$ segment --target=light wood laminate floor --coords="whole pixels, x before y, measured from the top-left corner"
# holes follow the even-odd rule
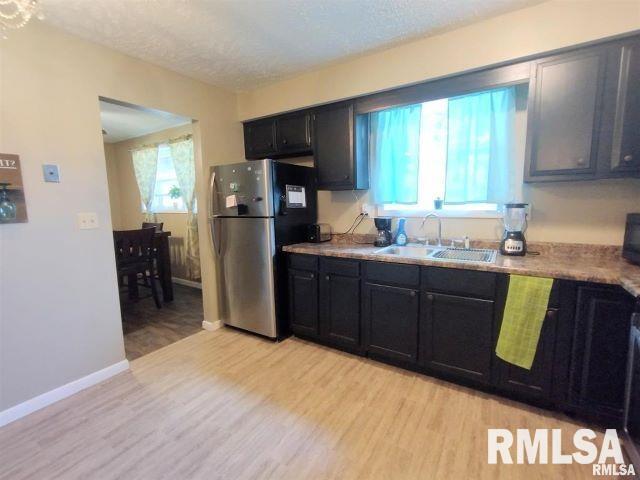
[[[295,339],[277,344],[229,329],[199,333],[133,361],[129,371],[0,429],[0,479],[258,479],[444,479],[481,478],[494,479],[591,478],[591,467],[575,465],[491,466],[487,464],[487,428],[562,428],[568,442],[577,426],[561,416]]]

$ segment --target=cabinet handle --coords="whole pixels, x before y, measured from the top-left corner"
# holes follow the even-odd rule
[[[428,294],[427,296],[427,300],[430,302],[432,302],[434,300],[434,296],[432,294]]]
[[[330,276],[328,275],[327,274],[325,278],[327,281],[330,280]]]
[[[557,315],[557,309],[548,309],[547,312],[546,316],[549,320],[554,321]]]
[[[315,275],[314,274],[310,274],[310,278],[313,279],[315,278]]]
[[[626,155],[623,157],[623,161],[626,162],[631,162],[633,160],[633,156],[631,155]]]
[[[343,179],[346,180],[350,179],[349,178],[349,175],[344,175]]]
[[[585,164],[585,162],[584,158],[581,157],[576,160],[577,165],[581,166]]]
[[[284,138],[282,143],[285,145],[289,142],[285,139]]]

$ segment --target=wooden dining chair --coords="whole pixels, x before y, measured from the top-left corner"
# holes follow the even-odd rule
[[[156,223],[152,222],[142,222],[142,229],[154,227],[156,232],[162,232],[163,230],[163,222]]]
[[[154,273],[153,239],[155,232],[155,226],[138,230],[113,231],[117,271],[119,286],[122,287],[124,276],[128,279],[127,285],[130,295],[137,290],[138,286],[149,287],[157,308],[162,308]],[[137,282],[140,276],[142,283]]]

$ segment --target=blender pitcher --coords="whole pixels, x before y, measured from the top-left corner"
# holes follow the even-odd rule
[[[501,243],[500,250],[503,255],[524,256],[526,252],[526,242],[524,234],[527,227],[527,217],[526,208],[529,204],[521,203],[508,203],[504,205],[503,216],[504,229],[505,229]]]

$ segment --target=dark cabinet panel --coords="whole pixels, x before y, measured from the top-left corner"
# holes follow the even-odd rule
[[[310,114],[306,112],[296,114],[283,116],[276,119],[277,149],[278,154],[302,154],[311,152],[311,141]]]
[[[368,188],[368,116],[355,117],[353,102],[334,104],[315,110],[313,117],[313,150],[318,182],[318,189],[325,190],[339,190],[362,189]]]
[[[530,371],[509,363],[495,356],[497,375],[497,383],[504,390],[536,399],[551,400],[552,394],[552,388],[556,331],[559,313],[558,308],[549,308],[547,312],[542,327],[534,360]]]
[[[610,167],[612,173],[640,173],[640,90],[638,86],[640,79],[640,41],[635,41],[624,44],[619,51],[617,75],[613,76],[616,81],[616,95],[613,128]]]
[[[363,321],[364,345],[370,354],[407,363],[416,363],[418,351],[419,297],[417,290],[381,285],[367,282],[364,284],[362,317]]]
[[[289,291],[290,323],[293,333],[298,333],[304,335],[319,336],[318,308],[318,281],[316,272],[289,269]]]
[[[322,272],[320,287],[320,330],[321,336],[330,342],[338,345],[355,348],[359,348],[361,344],[360,339],[360,308],[361,304],[360,291],[360,278]]]
[[[619,287],[595,286],[582,286],[578,288],[574,342],[572,354],[571,383],[571,401],[583,412],[607,420],[616,421],[621,418],[623,405],[625,371],[628,348],[628,337],[634,302],[633,298]]]
[[[589,178],[595,177],[597,165],[597,150],[601,117],[601,107],[604,88],[604,77],[606,69],[606,48],[598,47],[552,57],[534,62],[529,91],[527,147],[527,156],[525,180],[541,180]]]
[[[422,295],[421,335],[422,361],[426,368],[485,383],[490,383],[494,332],[494,301],[425,292]]]
[[[245,157],[248,159],[260,159],[270,157],[276,152],[276,135],[275,131],[276,123],[275,119],[271,118],[270,119],[262,120],[246,123],[244,125]]]

